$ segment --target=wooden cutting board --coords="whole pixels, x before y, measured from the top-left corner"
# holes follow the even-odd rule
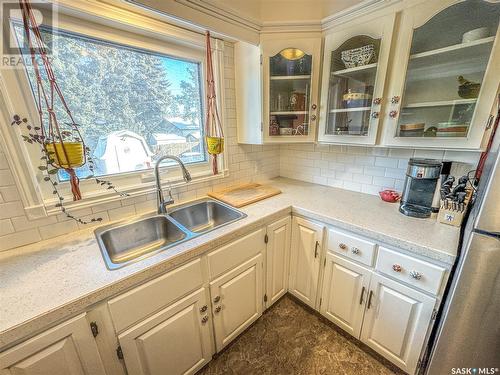
[[[207,194],[232,206],[237,208],[256,202],[281,193],[281,190],[278,189],[269,185],[263,185],[255,183],[249,183],[209,193]]]

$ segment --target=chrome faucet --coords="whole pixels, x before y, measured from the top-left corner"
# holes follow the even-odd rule
[[[173,204],[174,200],[171,193],[171,188],[169,184],[168,191],[168,201],[165,201],[164,195],[161,186],[159,167],[160,163],[166,159],[170,159],[176,161],[180,165],[182,172],[184,181],[187,182],[191,181],[191,176],[189,172],[186,168],[184,164],[178,157],[171,155],[163,155],[156,161],[154,171],[156,183],[157,193],[158,214],[167,214],[167,206]]]

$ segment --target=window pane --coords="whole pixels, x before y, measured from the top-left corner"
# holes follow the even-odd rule
[[[176,155],[188,164],[206,161],[203,138],[202,101],[200,86],[200,76],[201,64],[143,50],[59,31],[42,30],[42,35],[49,51],[54,52],[51,56],[55,75],[75,120],[78,124],[96,165],[95,175],[99,176],[141,170],[151,168],[158,157],[167,154]],[[56,108],[59,121],[68,121],[67,115],[59,104]],[[28,65],[27,70],[32,87],[37,87],[33,68]],[[90,175],[85,166],[76,171],[79,176],[84,177]],[[22,38],[23,28],[16,25],[18,38]],[[65,180],[68,176],[62,171],[59,178]]]

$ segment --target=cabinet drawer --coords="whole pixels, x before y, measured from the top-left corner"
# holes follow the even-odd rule
[[[237,266],[256,255],[264,251],[265,244],[264,240],[265,232],[264,228],[251,233],[208,254],[208,260],[210,280]]]
[[[407,255],[396,252],[380,246],[376,266],[376,270],[380,272],[434,294],[438,294],[446,271],[446,268],[420,260]]]
[[[202,286],[203,282],[202,262],[200,258],[193,261],[117,297],[108,302],[109,310],[118,333],[125,328],[167,305],[178,298]]]
[[[330,252],[341,254],[351,259],[369,266],[372,266],[375,252],[376,244],[356,236],[339,231],[335,229],[329,229],[328,234],[328,248]]]

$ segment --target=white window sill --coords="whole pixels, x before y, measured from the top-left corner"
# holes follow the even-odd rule
[[[114,192],[98,191],[88,194],[82,200],[78,201],[65,202],[64,206],[68,212],[75,210],[79,210],[87,208],[93,208],[96,212],[100,206],[107,203],[141,196],[156,192],[156,185],[153,178],[148,177],[144,179],[152,182],[146,182],[133,186],[129,186],[119,190],[130,195],[127,197],[122,197]],[[188,184],[181,178],[168,179],[164,178],[162,182],[162,188],[166,188],[169,186],[175,191],[176,188],[182,187],[187,185],[191,188],[200,184],[225,178],[230,175],[227,169],[215,175],[204,172],[192,174],[192,179]],[[24,209],[30,219],[34,219],[61,214],[60,208],[55,206],[58,201],[54,199],[44,201],[43,205],[27,207]]]

